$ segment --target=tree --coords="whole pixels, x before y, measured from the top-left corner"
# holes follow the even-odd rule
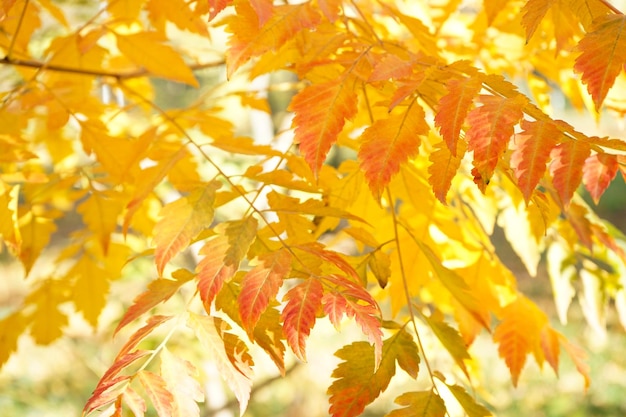
[[[443,389],[471,416],[491,415],[460,383],[470,383],[469,347],[480,332],[490,332],[515,386],[529,356],[557,371],[562,350],[574,361],[587,386],[590,381],[582,352],[554,328],[546,314],[518,289],[514,275],[500,259],[490,237],[498,224],[530,274],[535,276],[542,253],[546,256],[560,318],[565,321],[577,276],[583,284],[586,317],[601,327],[601,312],[611,300],[625,318],[623,235],[598,217],[577,191],[582,183],[596,204],[619,171],[624,175],[624,140],[586,135],[553,115],[551,91],[562,95],[569,104],[598,118],[625,115],[626,17],[606,0],[477,2],[463,5],[457,0],[434,2],[312,0],[299,2],[224,0],[115,0],[100,2],[98,10],[65,8],[47,0],[3,0],[0,10],[2,65],[0,231],[4,245],[28,275],[64,219],[78,216],[80,223],[47,276],[33,282],[21,308],[0,320],[0,364],[5,363],[26,332],[40,345],[62,337],[69,306],[96,327],[111,285],[133,266],[152,258],[156,274],[125,312],[114,332],[138,324],[85,405],[85,414],[112,404],[118,416],[124,408],[143,416],[148,398],[159,415],[198,415],[203,395],[194,363],[182,349],[169,349],[176,338],[195,340],[213,358],[244,411],[248,402],[254,359],[249,346],[258,345],[284,374],[286,354],[306,362],[308,338],[317,321],[328,320],[338,328],[346,318],[358,324],[364,336],[335,352],[340,361],[328,391],[332,416],[357,416],[386,389],[398,366],[412,378],[427,372],[432,383],[428,390],[408,387],[388,416],[446,414]],[[268,106],[267,94],[284,90],[293,92],[287,109],[293,116],[289,130],[274,120],[268,136],[247,137],[240,125],[252,113],[279,114]],[[201,89],[198,100],[166,107],[155,94],[155,77]],[[455,362],[457,369],[432,369],[420,336],[432,332]],[[185,308],[170,315],[158,314],[171,297],[185,297]],[[155,349],[145,348],[145,337],[164,327],[168,330]],[[226,80],[207,82],[206,69],[225,69]],[[146,399],[135,392],[142,385]]]

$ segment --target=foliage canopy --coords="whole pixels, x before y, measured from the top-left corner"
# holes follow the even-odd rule
[[[16,349],[19,336],[28,334],[41,345],[61,338],[68,321],[68,306],[96,328],[112,284],[134,266],[150,258],[155,275],[122,316],[114,333],[138,322],[146,323],[130,335],[84,407],[85,415],[108,406],[143,416],[149,400],[159,416],[195,416],[204,397],[195,364],[170,341],[192,335],[217,365],[245,412],[255,363],[249,347],[257,344],[284,374],[286,354],[306,362],[307,341],[317,321],[327,319],[339,329],[347,318],[357,323],[364,337],[335,352],[340,361],[328,391],[332,416],[357,416],[387,388],[398,367],[412,378],[428,372],[431,386],[408,388],[388,415],[446,415],[445,398],[454,398],[470,417],[491,415],[460,385],[472,382],[470,346],[480,332],[489,332],[516,385],[529,355],[558,372],[561,351],[573,360],[588,386],[590,381],[582,352],[552,327],[546,314],[518,289],[515,276],[499,258],[490,236],[500,226],[530,275],[535,275],[542,255],[546,256],[560,320],[566,321],[568,308],[576,293],[571,281],[580,279],[583,310],[591,325],[602,328],[604,306],[612,300],[626,324],[624,236],[596,216],[577,191],[582,183],[596,203],[619,172],[624,173],[626,141],[588,135],[553,115],[553,91],[577,109],[606,117],[625,115],[626,16],[604,0],[413,1],[121,0],[101,1],[99,10],[64,8],[48,0],[3,0],[0,7],[1,92],[0,123],[0,233],[4,248],[22,264],[31,287],[20,308],[0,320],[0,366]],[[28,277],[45,249],[60,235],[64,218],[80,218],[48,274]],[[161,105],[153,84],[157,78],[198,88],[197,99],[174,106]],[[454,361],[455,369],[432,369],[419,336],[431,331]],[[282,109],[270,108],[266,97],[282,90],[293,94],[286,109],[294,118],[280,119]],[[162,316],[158,308],[173,297],[185,298],[185,309]],[[164,327],[168,331],[155,349],[145,347],[145,338]],[[254,117],[251,131],[242,126]],[[254,132],[267,125],[269,134]]]

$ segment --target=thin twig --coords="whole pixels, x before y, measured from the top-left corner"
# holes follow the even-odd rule
[[[32,60],[15,59],[11,58],[8,55],[0,60],[0,64],[27,67],[52,71],[91,76],[109,77],[121,80],[137,78],[150,75],[149,71],[145,69],[140,69],[136,71],[124,72],[115,72],[96,69],[87,69],[68,67],[51,64],[42,61]],[[188,65],[192,71],[221,66],[225,64],[224,60],[206,63]]]

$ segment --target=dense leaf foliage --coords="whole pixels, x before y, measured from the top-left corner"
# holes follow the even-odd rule
[[[125,408],[142,417],[150,405],[159,416],[197,416],[204,397],[201,374],[181,346],[196,342],[216,365],[244,412],[250,399],[255,358],[250,347],[257,344],[284,375],[286,354],[306,361],[307,343],[318,320],[328,319],[338,329],[351,320],[364,336],[340,349],[328,393],[331,416],[357,416],[386,389],[400,367],[411,379],[428,373],[429,386],[407,387],[388,416],[443,416],[452,401],[470,416],[491,415],[466,389],[475,379],[470,346],[481,332],[492,338],[516,385],[529,357],[558,371],[562,352],[571,358],[588,386],[589,376],[582,351],[553,328],[549,317],[518,288],[514,275],[499,258],[490,236],[498,225],[532,276],[545,254],[561,321],[576,294],[571,277],[580,276],[583,311],[593,327],[602,328],[604,307],[613,300],[626,324],[624,236],[594,214],[577,192],[582,184],[597,203],[619,171],[623,176],[626,141],[586,135],[553,115],[550,92],[553,88],[573,106],[601,117],[626,114],[622,85],[626,85],[626,17],[605,0],[523,0],[468,2],[310,0],[297,2],[262,0],[109,0],[73,13],[48,0],[3,0],[0,7],[0,235],[3,248],[22,264],[30,289],[20,308],[0,318],[0,366],[8,360],[22,334],[45,346],[62,337],[72,309],[96,328],[112,285],[136,265],[150,259],[152,277],[120,318],[115,333],[137,325],[85,404],[84,414],[109,407],[119,416]],[[183,100],[171,107],[161,102],[153,84],[156,79],[197,89],[195,101]],[[425,333],[437,338],[452,360],[449,368],[433,369],[421,340]],[[45,274],[31,273],[43,253],[60,238],[64,245]],[[268,93],[290,91],[289,105],[269,107]],[[184,308],[162,314],[160,307],[174,297],[184,299]],[[155,347],[147,343],[148,336],[160,339]],[[66,218],[79,225],[68,232]],[[279,121],[284,110],[294,117]]]

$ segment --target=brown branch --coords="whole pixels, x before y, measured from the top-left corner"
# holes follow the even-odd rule
[[[0,64],[26,67],[51,71],[69,73],[89,76],[110,77],[119,80],[137,78],[150,75],[149,71],[142,69],[134,71],[120,72],[116,72],[94,69],[88,69],[62,66],[51,64],[45,62],[33,60],[14,59],[7,56],[0,60]],[[192,71],[221,66],[225,64],[224,60],[206,63],[189,65],[189,67]]]

